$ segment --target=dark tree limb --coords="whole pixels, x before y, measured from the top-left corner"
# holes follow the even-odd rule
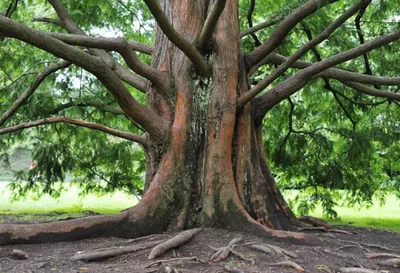
[[[284,39],[291,30],[300,22],[307,17],[312,14],[320,8],[332,3],[337,2],[337,0],[331,0],[327,1],[321,0],[311,0],[296,9],[283,20],[281,22],[275,29],[269,39],[268,39],[260,46],[245,56],[246,58],[246,63],[249,70],[255,65],[261,61],[271,53],[278,47],[283,43]]]
[[[171,95],[170,79],[168,73],[162,72],[143,63],[136,56],[132,49],[131,41],[130,43],[123,38],[99,38],[73,34],[51,33],[45,32],[45,34],[49,35],[66,43],[72,45],[84,46],[90,48],[95,48],[107,50],[113,50],[121,54],[129,67],[135,72],[151,81],[161,91],[163,96],[167,98]]]
[[[366,8],[362,8],[364,9],[361,9],[355,19],[355,25],[357,30],[357,34],[361,45],[365,43],[365,40],[363,32],[361,28],[361,20],[365,12]],[[368,55],[366,52],[364,55],[363,53],[363,57],[365,69],[365,73],[369,75],[373,75],[369,60]],[[380,89],[378,85],[374,85],[374,86],[376,89]]]
[[[382,97],[400,101],[400,93],[397,93],[385,90],[377,89],[369,86],[354,82],[350,82],[342,81],[342,83],[361,93],[362,93],[377,97]]]
[[[90,55],[72,46],[66,44],[59,40],[45,34],[39,31],[33,30],[21,24],[0,15],[0,32],[3,32],[6,36],[18,39],[50,53],[58,57],[75,64],[85,69],[97,77],[102,83],[113,95],[123,111],[132,119],[142,126],[156,141],[163,142],[167,136],[169,126],[167,122],[153,111],[141,104],[137,102],[111,68],[99,58]]]
[[[8,119],[14,115],[17,111],[29,98],[35,91],[38,87],[46,78],[46,77],[55,72],[61,69],[68,67],[71,63],[67,61],[61,61],[55,64],[52,64],[47,67],[37,75],[37,76],[29,86],[21,95],[12,105],[0,118],[0,126],[2,126]]]
[[[23,123],[13,126],[0,129],[0,135],[19,131],[25,129],[44,125],[56,123],[67,123],[83,127],[100,131],[114,136],[132,141],[141,144],[146,147],[148,144],[146,138],[143,136],[114,129],[100,124],[77,119],[73,118],[65,117],[52,117],[50,118],[44,119]]]
[[[400,85],[400,77],[390,77],[372,76],[350,71],[348,71],[336,68],[329,68],[312,77],[314,78],[321,77],[325,77],[335,79],[342,81],[350,81],[362,83],[367,84],[390,85]],[[278,54],[272,53],[265,59],[263,63],[270,63],[278,65],[286,61],[289,58]],[[292,68],[304,69],[316,63],[299,60],[292,65]]]
[[[94,55],[100,57],[113,69],[120,79],[142,92],[146,92],[147,81],[141,77],[133,73],[128,70],[123,66],[114,60],[106,51],[102,50],[93,49],[89,49],[89,52]],[[48,0],[56,12],[61,22],[61,26],[65,29],[70,33],[87,36],[86,34],[80,27],[75,24],[60,0]]]
[[[125,112],[121,109],[117,107],[114,107],[103,103],[97,102],[93,102],[89,101],[87,102],[80,103],[70,102],[62,104],[61,104],[55,108],[50,111],[47,112],[47,114],[52,115],[56,114],[63,110],[73,107],[77,106],[82,107],[89,106],[98,108],[104,111],[116,114],[120,114],[125,115]]]
[[[242,38],[248,35],[250,35],[260,30],[271,26],[274,25],[282,20],[287,16],[285,15],[279,15],[275,17],[274,18],[259,24],[255,26],[253,26],[246,30],[240,32],[240,38]]]
[[[261,96],[258,96],[255,100],[256,118],[257,120],[262,119],[269,109],[299,90],[307,84],[317,74],[329,68],[341,63],[357,57],[376,48],[383,46],[400,39],[400,29],[394,32],[377,38],[369,42],[349,50],[330,57],[320,62],[314,64],[300,71],[286,80],[280,83]]]
[[[144,0],[144,1],[157,22],[159,26],[163,32],[173,44],[179,48],[191,61],[199,74],[204,76],[209,74],[209,67],[196,47],[189,42],[182,36],[177,32],[169,21],[167,17],[156,0]]]
[[[35,22],[40,22],[52,24],[62,27],[61,21],[57,18],[40,17],[38,18],[34,18],[30,21]]]
[[[369,4],[371,0],[364,0],[359,3],[351,8],[340,16],[335,20],[327,27],[320,34],[304,45],[298,50],[276,69],[254,87],[239,98],[238,104],[241,108],[254,97],[271,84],[275,80],[291,67],[292,65],[311,49],[328,38],[332,33],[344,23],[359,10]]]
[[[206,20],[202,29],[198,43],[198,47],[200,51],[205,52],[209,50],[213,33],[216,27],[218,20],[224,9],[227,0],[217,0],[214,4]]]
[[[250,30],[253,26],[252,16],[254,12],[255,8],[255,4],[256,4],[255,0],[251,0],[248,13],[247,15],[247,19]],[[260,40],[258,38],[254,32],[250,33],[250,34],[254,41],[256,47],[260,46],[262,44]]]

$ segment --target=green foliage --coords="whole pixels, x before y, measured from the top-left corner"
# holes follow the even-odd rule
[[[286,101],[272,109],[264,121],[265,150],[270,164],[281,188],[302,190],[294,200],[294,205],[301,214],[306,214],[319,203],[327,216],[337,217],[334,207],[342,197],[338,190],[346,190],[345,203],[352,206],[371,205],[374,196],[383,202],[388,193],[393,193],[400,197],[400,143],[399,104],[357,93],[334,80],[330,81],[332,88],[337,91],[336,97],[325,88],[325,83],[318,78],[290,98],[294,107],[290,117],[291,104]],[[89,130],[62,123],[29,129],[0,138],[0,154],[5,163],[12,152],[9,148],[22,144],[32,150],[32,157],[38,162],[37,167],[28,172],[16,172],[17,181],[10,186],[21,198],[32,191],[39,197],[46,193],[57,198],[65,187],[57,181],[70,181],[80,186],[83,194],[92,193],[104,194],[119,189],[132,193],[140,194],[143,188],[145,165],[144,154],[140,146]],[[46,78],[29,100],[6,125],[10,126],[46,117],[64,115],[102,124],[120,130],[141,134],[140,129],[122,115],[107,112],[100,107],[82,106],[86,103],[100,103],[117,107],[114,99],[92,75],[81,69],[72,66]],[[123,36],[127,39],[149,44],[153,44],[155,24],[143,1],[125,0],[84,1],[76,0],[63,0],[75,22],[91,35],[111,37]],[[29,85],[36,75],[48,65],[59,61],[49,54],[13,39],[2,39],[0,50],[0,113],[5,112]],[[400,27],[397,17],[400,9],[400,1],[379,0],[371,2],[362,19],[362,31],[366,41],[383,34],[392,32]],[[57,18],[50,4],[37,0],[20,0],[16,11],[12,14],[12,18],[36,29],[63,32],[59,26],[31,20],[40,17]],[[353,17],[316,48],[324,59],[360,44]],[[393,43],[368,54],[372,70],[375,75],[398,76],[399,68],[398,55],[400,43]],[[253,18],[254,25],[281,15],[288,14],[306,0],[257,0]],[[304,21],[314,37],[319,33],[333,20],[358,1],[339,1],[318,11]],[[288,56],[308,41],[304,28],[299,24],[291,32],[276,52]],[[250,0],[239,0],[240,29],[248,29],[247,15]],[[364,61],[362,57],[339,65],[342,69],[365,73]],[[250,79],[255,84],[275,69],[270,64],[260,68]],[[247,36],[242,39],[243,52],[249,52],[256,47],[252,36]],[[256,32],[258,39],[262,41],[271,36],[274,26]],[[132,94],[143,104],[146,100],[145,95],[129,87]],[[272,86],[294,74],[298,70],[290,69]],[[311,51],[302,58],[307,61],[317,62],[315,54]],[[70,102],[72,106],[54,114],[56,107]],[[0,1],[0,14],[8,8],[8,1]],[[137,54],[142,61],[150,64],[151,58],[143,54]],[[116,60],[121,60],[117,54],[110,53]]]

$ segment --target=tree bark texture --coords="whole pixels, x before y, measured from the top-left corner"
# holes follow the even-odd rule
[[[172,88],[171,93],[160,92],[155,85],[148,85],[148,106],[170,124],[168,142],[160,143],[159,139],[150,139],[146,146],[147,162],[145,193],[139,204],[115,216],[98,216],[63,222],[32,225],[0,225],[0,244],[80,239],[88,236],[109,235],[128,237],[136,237],[158,232],[198,227],[215,227],[258,232],[273,236],[303,239],[305,235],[293,232],[283,232],[278,230],[294,230],[297,220],[283,198],[269,169],[264,152],[262,136],[262,125],[256,122],[254,116],[255,109],[251,102],[238,111],[237,104],[238,97],[250,89],[246,68],[240,45],[240,34],[238,20],[238,1],[226,1],[225,7],[219,19],[210,43],[210,50],[205,54],[205,59],[210,67],[209,75],[203,76],[196,73],[193,64],[183,52],[170,42],[158,26],[152,66],[165,73],[169,73]],[[159,4],[177,32],[195,46],[202,30],[203,25],[215,0],[161,0]]]

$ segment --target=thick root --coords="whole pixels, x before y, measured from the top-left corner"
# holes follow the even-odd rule
[[[76,219],[36,224],[6,224],[0,225],[0,245],[27,243],[38,243],[64,241],[69,241],[102,236],[113,235],[113,231],[124,221],[128,214],[127,211],[116,215],[105,215],[93,216]]]

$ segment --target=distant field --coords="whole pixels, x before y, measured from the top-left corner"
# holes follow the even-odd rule
[[[37,201],[33,200],[29,198],[25,200],[11,203],[10,200],[11,192],[6,188],[7,182],[0,182],[0,213],[32,213],[36,214],[40,213],[59,212],[77,213],[85,211],[92,211],[100,213],[116,213],[129,207],[137,203],[137,199],[120,192],[110,195],[99,197],[93,194],[83,197],[78,197],[79,189],[73,185],[68,192],[63,193],[59,199],[55,199],[48,197],[44,197]],[[329,221],[338,224],[361,226],[400,231],[400,200],[397,200],[395,196],[390,196],[384,206],[375,205],[368,209],[336,208],[341,220]],[[310,214],[318,217],[322,217],[322,211],[319,207],[316,211]]]
[[[137,199],[120,192],[110,195],[99,197],[93,194],[83,197],[79,197],[79,189],[73,185],[68,192],[64,192],[57,200],[50,197],[46,196],[37,201],[30,198],[16,202],[10,202],[11,192],[6,188],[7,182],[0,182],[0,213],[46,213],[55,211],[64,212],[79,212],[88,210],[100,213],[116,213],[129,207],[137,203]]]

